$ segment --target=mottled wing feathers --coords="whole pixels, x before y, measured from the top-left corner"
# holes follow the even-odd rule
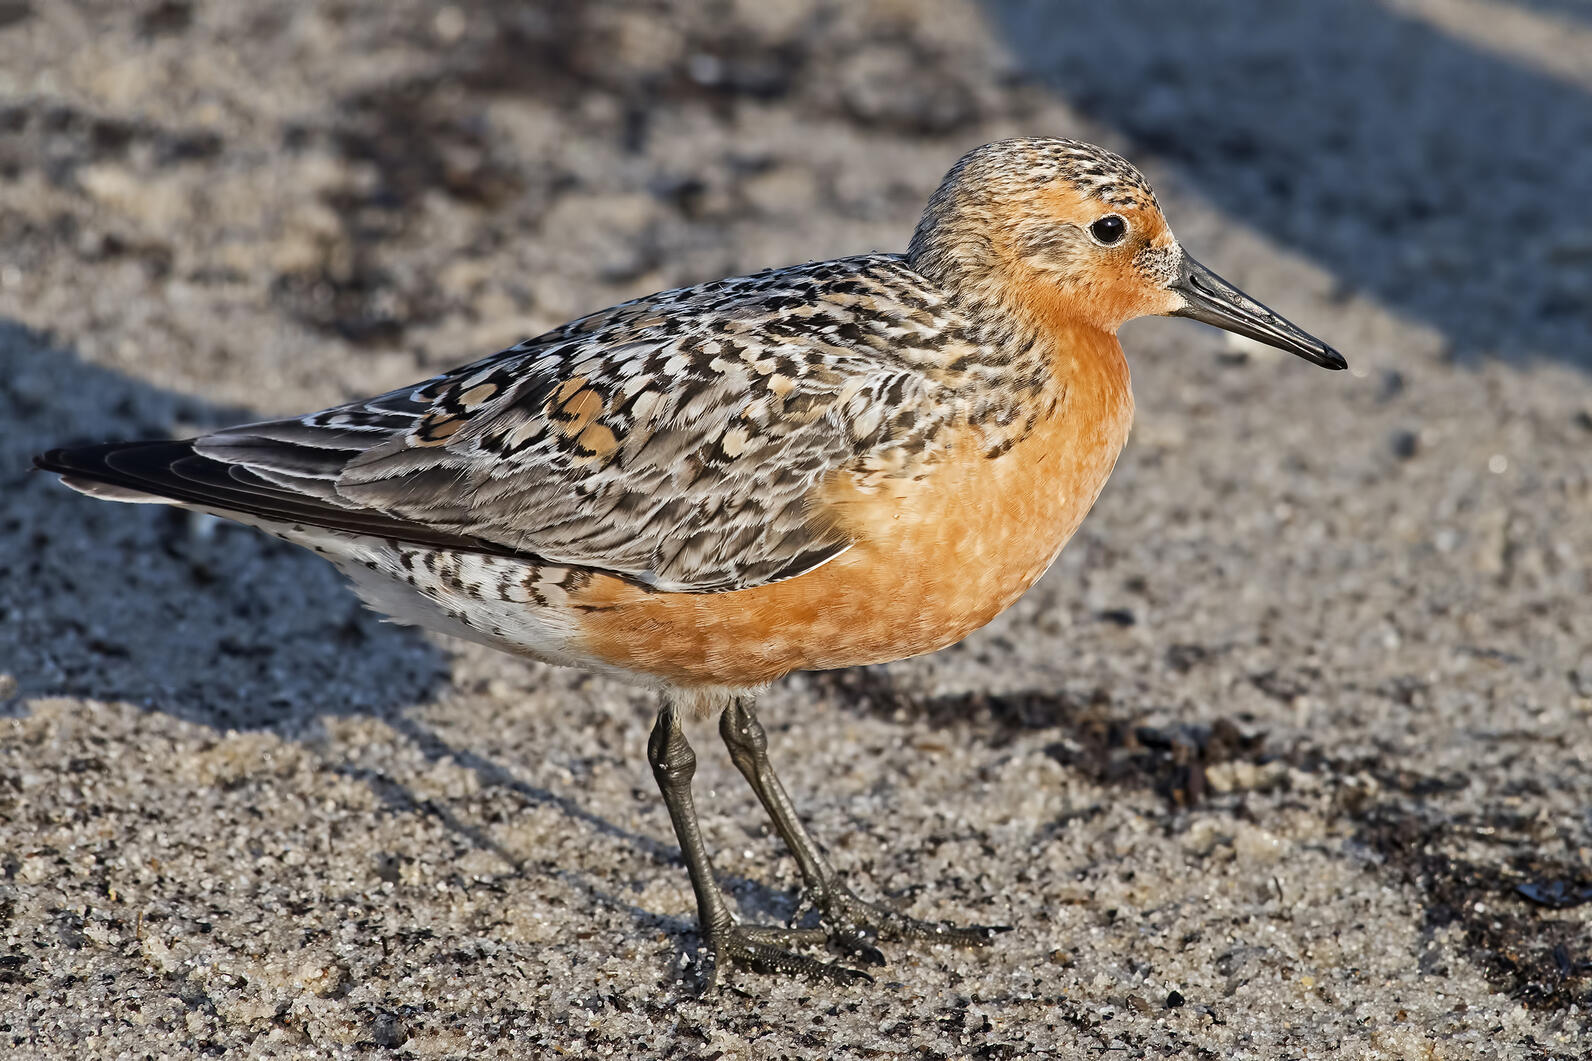
[[[190,457],[171,460],[176,479],[146,488],[178,500],[422,542],[445,542],[611,572],[663,590],[697,592],[735,589],[793,576],[831,559],[851,543],[812,506],[813,488],[839,467],[900,466],[905,451],[922,456],[942,409],[930,380],[900,351],[947,341],[944,308],[916,274],[891,255],[819,263],[667,292],[603,311],[416,387],[297,418],[239,427],[194,440]]]

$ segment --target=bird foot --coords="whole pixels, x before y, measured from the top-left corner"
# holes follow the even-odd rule
[[[988,945],[996,935],[1010,930],[1010,926],[958,926],[947,923],[916,919],[885,906],[862,899],[841,883],[833,882],[821,893],[810,895],[810,901],[818,910],[821,922],[827,929],[827,940],[831,945],[869,965],[884,966],[887,960],[876,944],[880,941],[927,941],[967,947]]]
[[[764,974],[798,977],[844,985],[874,980],[868,973],[837,962],[816,959],[790,949],[826,944],[864,964],[878,967],[888,964],[877,944],[881,941],[928,941],[960,946],[985,946],[1011,926],[956,926],[948,923],[920,920],[861,898],[837,881],[819,894],[808,893],[808,901],[819,913],[820,927],[804,928],[732,924],[705,932],[705,942],[712,960],[702,986],[704,993],[714,988],[719,970],[730,964]]]
[[[706,930],[705,943],[713,959],[701,985],[705,994],[715,986],[719,969],[727,965],[737,965],[763,974],[789,976],[826,981],[842,986],[857,982],[872,982],[873,978],[866,973],[835,962],[820,961],[787,948],[825,943],[830,935],[821,928],[805,929],[731,923],[724,927]]]

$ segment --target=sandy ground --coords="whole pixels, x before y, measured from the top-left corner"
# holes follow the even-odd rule
[[[1592,9],[1575,0],[1346,0],[1342,3],[668,3],[579,5],[3,0],[0,19],[0,1053],[8,1057],[844,1057],[1573,1058],[1587,1051],[1592,1000],[1592,737],[1592,387]],[[896,946],[877,983],[843,988],[743,974],[698,999],[690,890],[643,756],[652,701],[631,688],[380,625],[317,559],[240,528],[78,498],[25,466],[51,444],[171,432],[314,407],[407,382],[616,300],[681,282],[904,243],[926,195],[962,149],[1014,132],[1100,139],[1144,163],[1185,243],[1203,260],[1347,352],[1355,371],[1336,376],[1183,321],[1125,328],[1141,413],[1106,495],[1055,568],[1018,606],[953,650],[887,667],[790,679],[766,697],[764,713],[787,785],[858,887],[920,914],[1017,925],[983,953]],[[706,832],[741,910],[765,920],[793,914],[798,878],[706,726],[696,732]]]

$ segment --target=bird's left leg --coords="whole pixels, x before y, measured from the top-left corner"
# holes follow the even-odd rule
[[[799,819],[789,795],[774,772],[767,755],[767,733],[755,715],[751,697],[736,696],[721,715],[720,732],[734,764],[750,784],[800,868],[810,898],[830,932],[830,942],[870,963],[882,966],[884,958],[876,945],[877,940],[930,940],[966,946],[984,945],[1005,927],[961,926],[919,920],[856,896]]]

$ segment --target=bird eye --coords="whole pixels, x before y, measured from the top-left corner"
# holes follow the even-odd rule
[[[1089,226],[1090,234],[1095,241],[1102,245],[1109,246],[1120,242],[1127,232],[1127,223],[1121,216],[1114,214],[1108,214],[1098,219]]]

